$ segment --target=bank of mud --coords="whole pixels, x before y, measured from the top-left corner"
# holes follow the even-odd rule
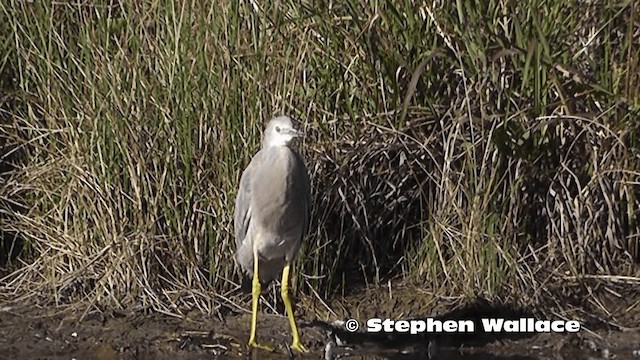
[[[66,310],[5,304],[0,312],[0,354],[6,359],[200,359],[289,358],[293,355],[297,358],[400,359],[447,358],[498,359],[552,359],[556,358],[595,359],[601,358],[640,359],[640,327],[616,325],[603,319],[599,323],[582,319],[583,327],[576,334],[487,334],[478,329],[472,334],[423,334],[415,335],[354,332],[346,331],[339,321],[354,318],[363,325],[368,318],[415,319],[430,317],[441,319],[471,319],[477,323],[483,317],[519,318],[533,316],[541,318],[540,311],[513,308],[480,301],[452,309],[450,299],[437,298],[413,288],[402,287],[390,291],[383,288],[369,289],[347,297],[325,302],[310,298],[300,299],[297,316],[302,338],[309,350],[308,354],[291,354],[287,345],[291,340],[286,316],[269,314],[264,311],[259,314],[258,340],[273,345],[275,352],[251,352],[247,347],[250,314],[246,310],[250,302],[242,302],[238,308],[222,308],[217,314],[209,316],[196,311],[185,313],[180,317],[152,312],[83,311],[81,307]],[[611,315],[627,324],[640,324],[640,311],[634,308],[633,298],[627,305],[618,307],[629,311]]]

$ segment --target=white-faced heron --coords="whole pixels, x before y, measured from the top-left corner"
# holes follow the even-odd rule
[[[282,270],[281,292],[293,336],[292,348],[301,352],[307,351],[301,343],[293,314],[292,304],[289,295],[289,282],[290,264],[297,255],[303,237],[307,230],[310,211],[310,180],[301,156],[291,146],[292,140],[303,135],[294,127],[290,117],[280,116],[270,120],[265,129],[262,140],[262,148],[258,151],[242,174],[236,201],[234,220],[237,249],[235,258],[244,271],[253,276],[252,287],[252,313],[249,346],[270,349],[266,346],[258,344],[255,339],[259,296],[263,285],[268,285]]]

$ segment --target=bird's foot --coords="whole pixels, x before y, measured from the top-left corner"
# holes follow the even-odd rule
[[[301,353],[307,353],[310,351],[299,341],[294,341],[291,346],[291,349]]]
[[[254,340],[250,340],[248,344],[249,347],[266,351],[273,352],[274,350],[273,348],[267,345],[260,344],[258,343]]]

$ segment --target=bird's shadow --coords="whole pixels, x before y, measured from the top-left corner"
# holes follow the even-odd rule
[[[404,320],[426,320],[430,319],[443,321],[450,320],[468,320],[474,322],[474,332],[434,333],[425,332],[413,335],[408,333],[390,332],[349,332],[343,324],[329,323],[317,320],[302,325],[302,327],[317,327],[327,332],[328,340],[335,348],[334,353],[345,353],[361,355],[368,354],[382,356],[388,359],[411,359],[426,358],[436,352],[438,358],[463,358],[467,356],[484,359],[502,359],[500,356],[476,350],[471,354],[466,355],[459,349],[468,348],[481,348],[488,344],[505,340],[518,340],[534,336],[534,332],[493,332],[485,331],[482,324],[482,319],[500,318],[507,320],[518,320],[522,318],[534,318],[533,312],[506,305],[492,305],[484,299],[480,299],[470,305],[436,316],[412,318]],[[514,354],[515,358],[528,359],[533,358],[522,355]]]

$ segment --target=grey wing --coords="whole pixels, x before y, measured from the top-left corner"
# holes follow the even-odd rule
[[[235,239],[238,250],[245,239],[248,229],[251,216],[251,185],[253,170],[255,166],[254,162],[259,153],[257,153],[242,174],[236,199],[234,217]]]
[[[301,184],[301,189],[303,193],[303,198],[304,203],[305,215],[303,221],[303,226],[301,234],[296,246],[292,248],[292,253],[290,253],[290,257],[295,257],[300,247],[302,242],[308,231],[311,213],[311,193],[310,178],[307,169],[301,156],[296,153],[300,165],[298,168],[300,173],[298,178],[302,179]]]

